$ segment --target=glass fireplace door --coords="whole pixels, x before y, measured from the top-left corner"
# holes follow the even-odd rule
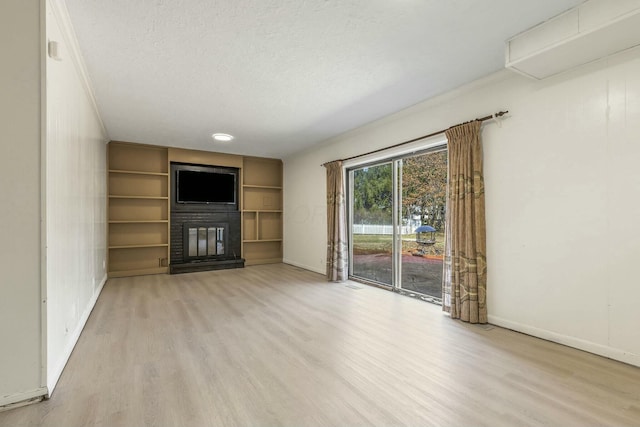
[[[185,237],[187,249],[187,256],[192,259],[197,258],[207,258],[225,255],[226,241],[226,225],[206,225],[202,226],[190,225],[185,225]]]

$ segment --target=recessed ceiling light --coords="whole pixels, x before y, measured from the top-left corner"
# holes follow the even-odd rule
[[[234,139],[235,138],[231,135],[223,133],[214,133],[212,136],[213,139],[217,141],[224,142],[228,142]]]

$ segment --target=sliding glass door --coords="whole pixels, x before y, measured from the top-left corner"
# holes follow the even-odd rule
[[[444,226],[446,206],[447,162],[447,150],[442,148],[350,169],[348,174],[349,192],[350,274],[352,278],[370,282],[437,302],[441,301],[442,271],[444,248]]]
[[[351,200],[350,218],[351,226],[350,240],[351,244],[351,275],[392,287],[393,265],[392,255],[393,237],[393,165],[391,161],[350,171],[349,177]]]
[[[444,250],[444,232],[446,204],[447,169],[447,150],[441,150],[406,158],[399,160],[401,167],[401,203],[399,207],[403,226],[401,264],[401,280],[399,286],[404,290],[414,292],[441,300]]]

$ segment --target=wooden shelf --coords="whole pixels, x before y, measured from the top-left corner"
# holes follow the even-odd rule
[[[131,172],[135,174],[143,174],[147,173],[160,175],[169,173],[168,164],[168,149],[164,147],[136,144],[124,142],[112,141],[109,145],[108,159],[109,163],[108,168],[109,171],[122,171],[126,173]]]
[[[153,274],[148,271],[156,271],[159,269],[166,269],[168,261],[167,256],[168,246],[149,246],[151,247],[123,248],[113,248],[108,251],[110,265],[109,272],[122,272],[131,271],[131,275],[136,275],[141,271],[145,271],[145,274]]]
[[[109,184],[109,194],[115,196],[125,196],[133,198],[169,198],[168,187],[169,178],[167,174],[157,175],[147,173],[137,174],[116,174],[110,173],[108,182]]]
[[[169,240],[169,187],[168,148],[117,142],[110,142],[108,156],[109,163],[108,170],[108,247],[109,277],[116,277],[168,273]]]
[[[168,247],[168,244],[164,243],[166,244],[157,244],[137,245],[131,245],[113,246],[109,246],[109,249],[130,249],[143,248],[164,247]]]
[[[109,195],[108,197],[112,199],[136,199],[157,200],[167,200],[170,198],[167,196],[140,196],[118,195]]]
[[[148,172],[144,171],[124,170],[111,169],[107,172],[111,173],[118,174],[143,175],[156,176],[167,176],[170,175],[166,172]]]
[[[263,158],[255,157],[243,157],[243,187],[250,188],[261,188],[282,189],[283,178],[282,171],[282,161],[278,159]]]
[[[169,220],[169,204],[168,199],[163,196],[159,198],[155,196],[150,196],[150,198],[110,198],[108,211],[110,220],[115,221],[121,220],[126,221],[130,221],[139,220],[143,221],[156,220]]]
[[[246,265],[251,265],[282,262],[283,233],[282,218],[283,209],[282,196],[283,189],[282,166],[282,161],[275,159],[245,157],[243,163],[242,209],[243,217],[243,256],[246,261]]]
[[[137,247],[144,246],[167,245],[169,240],[168,226],[167,222],[148,222],[142,223],[138,222],[132,223],[127,222],[125,223],[111,223],[109,226],[110,230],[109,235],[109,243],[110,247]]]
[[[243,188],[248,188],[263,189],[267,189],[282,190],[282,188],[281,186],[277,186],[259,185],[250,185],[247,184],[243,185]]]
[[[243,210],[250,211],[278,211],[282,210],[282,189],[274,187],[267,187],[269,186],[261,187],[253,186],[251,187],[243,187]]]
[[[244,248],[243,256],[246,261],[246,265],[252,265],[282,262],[282,249],[283,245],[281,240],[260,240],[253,242],[243,242]]]
[[[168,224],[169,220],[109,220],[108,223],[113,224],[137,224],[156,223],[163,223]]]

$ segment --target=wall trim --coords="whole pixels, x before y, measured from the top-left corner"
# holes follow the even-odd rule
[[[93,108],[104,135],[108,135],[106,128],[100,114],[95,97],[91,80],[87,71],[86,67],[68,11],[66,4],[63,0],[47,0],[53,14],[57,21],[69,50],[69,55],[79,76],[88,97]],[[45,60],[48,58],[45,55]]]
[[[300,268],[316,273],[320,274],[324,276],[326,273],[325,271],[318,269],[299,263],[287,259],[283,259],[283,263],[286,264],[296,267]]]
[[[40,401],[38,398],[44,398],[47,393],[47,387],[41,387],[36,389],[24,392],[2,396],[0,398],[0,413],[6,410],[15,408]]]
[[[564,345],[628,364],[640,367],[640,355],[631,353],[623,350],[599,344],[574,337],[523,324],[495,316],[489,315],[488,318],[489,323],[508,329]]]
[[[69,341],[64,350],[62,359],[58,365],[54,367],[49,367],[49,378],[47,378],[47,397],[51,396],[74,349],[88,320],[91,313],[96,304],[98,299],[107,280],[107,276],[106,273],[88,304],[80,319],[76,328],[73,332]]]

